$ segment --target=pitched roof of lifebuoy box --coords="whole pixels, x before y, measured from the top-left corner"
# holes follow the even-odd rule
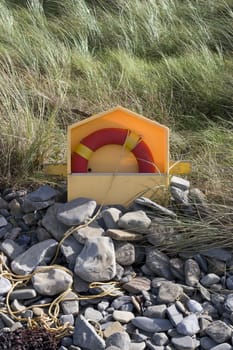
[[[129,110],[121,106],[117,106],[117,107],[101,113],[92,116],[68,126],[68,173],[71,173],[71,155],[77,147],[83,138],[98,130],[105,128],[123,128],[132,131],[140,136],[142,140],[146,143],[152,152],[154,161],[159,173],[167,173],[169,164],[169,128],[153,120],[147,118],[139,114]],[[109,159],[105,159],[104,162],[107,163]]]

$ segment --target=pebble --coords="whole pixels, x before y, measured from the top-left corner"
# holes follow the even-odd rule
[[[155,273],[158,276],[164,277],[169,280],[172,280],[173,278],[172,274],[170,270],[170,264],[169,257],[164,253],[163,253],[156,249],[152,248],[148,248],[146,252],[146,264],[151,271]]]
[[[227,340],[231,338],[232,332],[231,328],[224,322],[220,320],[218,320],[213,322],[205,329],[205,333],[218,344],[224,343]]]
[[[183,335],[193,336],[194,335],[198,333],[200,329],[197,316],[194,314],[190,314],[190,315],[185,317],[177,326],[176,328],[177,332]]]
[[[128,282],[123,284],[122,287],[127,291],[133,294],[141,293],[143,290],[146,291],[150,290],[151,286],[151,280],[145,277],[136,277],[134,278]]]
[[[141,316],[136,316],[132,321],[133,325],[138,328],[147,332],[163,332],[168,330],[169,329],[173,328],[173,327],[170,321],[166,319],[152,318],[145,317]]]
[[[201,272],[198,264],[195,260],[191,259],[187,259],[189,260],[186,260],[184,265],[185,281],[188,286],[196,286],[199,282]]]
[[[108,347],[110,346],[114,346],[118,348],[119,349],[130,350],[130,343],[131,341],[129,335],[125,332],[116,332],[107,338],[106,342],[106,346]]]
[[[104,350],[106,346],[105,342],[96,332],[95,328],[86,320],[84,316],[80,315],[76,318],[74,333],[73,336],[73,344],[89,350],[97,349],[100,350]]]
[[[107,229],[117,229],[118,227],[118,222],[122,214],[121,210],[120,210],[116,208],[108,208],[108,209],[103,210],[101,214],[104,221],[105,225]]]
[[[112,315],[112,316],[115,321],[119,321],[122,324],[129,323],[132,319],[136,318],[135,317],[133,313],[128,311],[114,310],[113,314]]]
[[[197,348],[199,344],[197,341],[190,336],[185,336],[183,337],[174,337],[171,339],[171,343],[174,345],[177,350],[193,350]]]
[[[147,229],[150,225],[151,223],[151,219],[147,216],[145,212],[141,210],[137,210],[139,211],[130,212],[123,214],[118,221],[118,226],[121,228],[133,230],[133,231],[136,230],[137,232],[140,231],[140,233],[143,233],[143,230]]]
[[[183,288],[178,284],[176,284],[172,282],[162,282],[158,292],[158,298],[160,303],[164,303],[166,304],[174,302],[181,296],[183,292]]]
[[[6,278],[2,277],[0,277],[0,296],[5,295],[9,292],[12,287],[12,285],[10,281]]]

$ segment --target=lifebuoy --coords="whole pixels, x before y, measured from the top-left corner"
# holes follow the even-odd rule
[[[120,128],[104,128],[94,132],[82,139],[78,146],[72,155],[71,164],[71,169],[72,173],[84,173],[88,172],[88,162],[93,152],[103,146],[111,144],[122,145],[127,149],[133,153],[138,163],[138,169],[140,173],[155,173],[156,171],[152,154],[149,148],[139,135],[129,130]]]

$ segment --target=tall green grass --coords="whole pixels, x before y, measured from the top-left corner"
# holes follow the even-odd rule
[[[0,0],[0,128],[1,156],[0,171],[3,177],[27,176],[41,168],[43,162],[51,160],[57,161],[65,159],[67,125],[83,116],[74,112],[80,110],[91,114],[102,111],[119,104],[165,124],[171,128],[171,152],[174,159],[187,158],[193,161],[193,177],[199,186],[220,191],[230,190],[230,173],[233,150],[232,144],[233,82],[233,61],[232,57],[233,43],[233,4],[231,0],[202,1],[190,0],[185,1],[173,0],[146,1],[136,0],[62,0]]]

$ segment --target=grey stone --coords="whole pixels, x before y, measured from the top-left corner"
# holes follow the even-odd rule
[[[8,225],[8,221],[4,218],[6,217],[0,215],[0,228]]]
[[[145,316],[151,318],[165,318],[166,314],[167,308],[165,304],[162,304],[158,305],[154,305],[147,307],[147,309],[143,312],[143,316]]]
[[[188,196],[189,192],[188,190],[184,191],[176,187],[172,186],[170,186],[170,191],[172,195],[172,196],[177,204],[182,204],[180,205],[188,206],[189,204],[189,200]]]
[[[224,262],[230,261],[232,258],[232,253],[225,249],[221,248],[212,248],[205,251],[202,251],[201,254],[207,257],[213,258]]]
[[[233,290],[233,276],[231,275],[227,277],[226,282],[226,286],[229,290]]]
[[[121,295],[123,296],[120,296],[114,299],[112,303],[111,302],[111,307],[114,309],[119,309],[125,304],[131,303],[132,299],[131,300],[131,296],[125,295]]]
[[[17,218],[22,218],[22,214],[23,215],[21,206],[18,200],[17,199],[13,199],[9,204],[9,206],[10,212],[13,217],[19,219]]]
[[[183,316],[177,309],[175,305],[176,304],[174,304],[170,305],[167,309],[167,311],[168,317],[171,322],[174,326],[176,326],[183,320]]]
[[[173,279],[172,272],[171,274],[170,268],[170,264],[169,257],[165,254],[156,249],[152,248],[148,248],[146,252],[147,253],[146,258],[146,264],[152,272],[156,273],[156,275],[163,277],[164,277],[169,280]]]
[[[159,287],[158,296],[159,302],[164,303],[172,303],[176,301],[180,296],[183,292],[183,288],[179,285],[171,282],[162,282],[161,286]]]
[[[224,303],[224,308],[227,312],[232,313],[233,311],[233,293],[232,293],[228,295],[227,296]]]
[[[71,292],[69,292],[64,298],[61,303],[61,306],[63,314],[67,315],[71,314],[73,315],[77,315],[79,312],[79,302],[78,297],[75,293]]]
[[[173,328],[173,327],[170,321],[166,319],[152,318],[145,317],[141,316],[137,316],[131,321],[135,327],[136,327],[147,332],[163,332]]]
[[[80,346],[82,348],[90,350],[96,349],[100,350],[104,350],[106,345],[104,340],[96,333],[95,328],[84,318],[85,317],[81,315],[76,318],[74,333],[73,336],[73,344],[76,345]]]
[[[83,249],[77,258],[75,268],[74,270],[76,274],[86,281],[90,282],[97,281],[109,281],[115,276],[116,272],[116,267],[114,246],[112,240],[108,237],[101,237],[97,238],[94,238],[87,241]]]
[[[89,282],[85,281],[78,276],[74,274],[73,279],[74,279],[74,283],[73,287],[75,291],[76,292],[78,293],[87,292],[89,288]]]
[[[6,201],[0,196],[0,209],[8,209],[8,202]]]
[[[41,265],[45,265],[51,261],[55,253],[56,249],[58,243],[55,240],[51,239],[49,240],[43,241],[34,245],[27,250],[23,253],[19,255],[12,261],[11,266],[12,271],[17,274],[24,274],[22,275],[30,274],[37,266]]]
[[[35,298],[37,295],[37,293],[35,289],[31,288],[20,288],[22,289],[17,289],[13,291],[10,295],[10,299],[13,300],[15,299],[20,300],[25,300]]]
[[[37,227],[36,232],[37,238],[39,242],[49,239],[53,238],[52,237],[51,235],[45,228],[41,227]]]
[[[172,176],[170,182],[170,186],[172,186],[180,189],[184,191],[189,190],[190,186],[190,181],[186,179],[180,178],[182,177]]]
[[[28,199],[35,202],[40,202],[47,201],[53,199],[57,196],[59,195],[59,191],[46,184],[42,186],[41,186],[37,189],[34,191],[29,193],[26,197]]]
[[[119,349],[129,350],[130,348],[130,339],[129,335],[125,332],[117,332],[108,337],[106,341],[106,345],[107,347],[111,346],[115,346]]]
[[[152,340],[152,343],[159,346],[162,346],[167,344],[169,340],[166,334],[167,333],[162,332],[160,333],[154,333],[154,334],[151,340]]]
[[[103,319],[103,316],[100,311],[97,310],[92,307],[87,307],[85,310],[84,315],[87,320],[95,321],[98,322]]]
[[[185,262],[184,267],[185,277],[185,281],[188,286],[196,286],[199,282],[201,272],[198,264],[195,260],[191,259],[187,259]]]
[[[12,286],[11,282],[6,278],[4,277],[0,277],[0,296],[7,294],[10,290]]]
[[[128,282],[123,284],[122,287],[129,292],[134,294],[141,293],[143,289],[144,290],[146,291],[150,290],[151,286],[151,280],[145,277],[136,277],[134,278]]]
[[[121,265],[124,266],[132,265],[135,261],[135,249],[133,244],[129,243],[119,242],[117,242],[113,245],[115,246],[116,262]]]
[[[212,339],[217,343],[219,344],[223,343],[229,339],[231,338],[232,332],[231,328],[224,322],[220,320],[218,320],[213,322],[205,329],[205,333]]]
[[[14,241],[10,239],[6,239],[1,243],[0,247],[0,251],[1,251],[12,260],[14,259],[24,251],[24,247],[21,246]]]
[[[151,223],[151,219],[147,216],[145,212],[141,210],[137,210],[139,211],[128,212],[121,216],[118,222],[118,225],[120,228],[129,229],[134,231],[135,230],[138,232],[143,233],[143,230],[147,229],[150,225]]]
[[[220,276],[225,276],[226,270],[226,263],[217,259],[213,258],[208,258],[208,273],[214,273]]]
[[[119,209],[115,208],[109,208],[105,210],[101,212],[101,214],[103,218],[105,224],[108,230],[109,229],[116,229],[118,228],[118,224],[117,224],[119,219],[122,214],[122,213]]]
[[[188,308],[190,312],[195,313],[199,313],[203,312],[203,308],[201,304],[195,300],[191,299],[187,301],[187,308]]]
[[[174,345],[177,350],[193,350],[197,348],[199,344],[199,342],[198,342],[190,336],[185,336],[181,337],[174,337],[171,339],[171,343]]]
[[[70,236],[69,237],[65,239],[61,245],[61,251],[66,260],[67,264],[68,262],[69,269],[73,270],[74,268],[77,256],[78,255],[79,255],[83,248],[83,245],[78,242],[74,237]]]
[[[211,350],[232,350],[232,346],[228,343],[222,343],[224,344],[217,345],[211,348]]]
[[[14,321],[6,314],[2,312],[0,312],[0,318],[7,327],[12,327],[15,323],[15,321]]]
[[[65,271],[61,269],[50,267],[52,268],[42,272],[37,272],[33,275],[32,280],[33,287],[34,287],[37,292],[43,295],[47,295],[52,296],[59,294],[71,287],[73,281],[72,276]]]
[[[176,218],[177,215],[171,210],[168,209],[149,199],[145,197],[138,197],[140,198],[135,199],[135,203],[136,203],[142,206],[147,207],[154,210],[156,212],[161,215],[167,216],[172,218]]]
[[[155,246],[162,243],[163,242],[169,240],[174,235],[175,231],[173,227],[171,226],[161,225],[152,223],[152,224],[150,227],[150,229],[146,236],[148,242]]]
[[[41,210],[47,208],[53,204],[55,202],[53,201],[45,201],[39,202],[33,201],[29,199],[25,198],[23,201],[22,205],[22,209],[24,213],[30,213]]]
[[[175,277],[180,280],[184,281],[184,263],[182,259],[178,258],[173,258],[171,259],[170,260],[170,267],[171,271],[174,276]]]
[[[73,314],[64,314],[66,315],[61,315],[59,319],[61,323],[62,324],[69,323],[72,327],[74,324],[74,318]]]
[[[219,282],[220,281],[220,277],[217,275],[213,273],[210,273],[204,276],[200,279],[200,283],[204,286],[207,287],[211,286],[211,285]]]
[[[118,321],[123,324],[128,323],[135,317],[133,313],[128,311],[114,310],[113,314],[112,315],[114,320],[117,321]]]
[[[190,314],[190,315],[186,317],[178,324],[176,328],[177,332],[183,335],[193,336],[193,335],[197,334],[200,330],[200,329],[197,316],[195,315],[197,314]]]
[[[217,345],[217,343],[212,339],[206,336],[200,338],[200,343],[201,347],[205,350],[209,350],[213,348],[213,347]]]
[[[108,229],[105,234],[113,239],[117,241],[139,241],[145,238],[144,237],[144,236],[140,234],[136,233],[128,232],[123,230],[117,229]]]
[[[93,222],[89,224],[91,225],[85,226],[87,227],[78,228],[74,231],[73,235],[77,241],[81,243],[81,244],[85,244],[85,243],[88,239],[101,237],[102,236],[104,235],[104,231],[102,227],[99,226],[97,222]]]
[[[197,285],[199,286],[197,287],[203,299],[209,301],[211,300],[211,296],[209,291],[204,287],[200,284],[201,285]]]
[[[42,224],[45,229],[50,233],[51,233],[54,238],[59,241],[62,239],[65,233],[69,228],[69,226],[63,224],[57,220],[57,213],[58,209],[63,205],[60,203],[55,203],[55,204],[48,208],[45,215],[42,220]]]
[[[131,341],[129,350],[144,350],[146,346],[145,342],[135,343],[137,342],[132,342]]]
[[[87,198],[80,197],[71,201],[61,205],[59,208],[57,212],[57,219],[62,223],[65,225],[70,226],[83,224],[89,220],[93,214],[96,208],[97,203],[94,200]]]

